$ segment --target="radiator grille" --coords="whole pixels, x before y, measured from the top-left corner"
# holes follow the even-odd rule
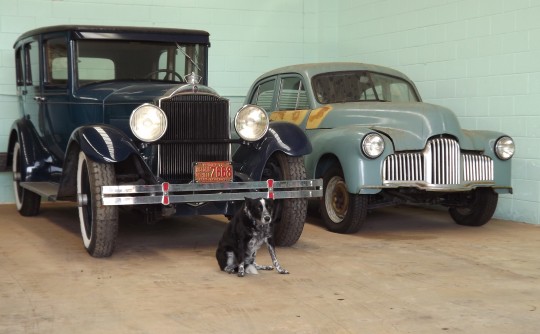
[[[386,158],[383,164],[383,182],[424,182],[431,185],[458,185],[464,182],[493,181],[494,176],[493,171],[493,163],[492,158],[478,154],[466,153],[461,153],[459,145],[456,140],[448,138],[437,138],[429,141],[425,148],[422,152],[414,153],[400,153],[391,155]]]
[[[230,161],[229,145],[229,109],[228,100],[219,97],[208,95],[181,95],[161,100],[160,106],[167,116],[168,122],[168,129],[159,142],[158,174],[165,180],[172,183],[187,183],[193,179],[192,170],[192,163],[198,161]]]

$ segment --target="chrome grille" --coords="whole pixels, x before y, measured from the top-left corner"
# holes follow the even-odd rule
[[[448,138],[437,138],[429,141],[425,148],[422,152],[414,153],[399,153],[388,156],[383,163],[383,182],[387,183],[398,182],[422,182],[431,185],[458,185],[465,182],[493,181],[494,176],[493,171],[493,162],[490,157],[471,153],[461,153],[459,145],[456,140]]]
[[[457,141],[447,138],[438,138],[429,141],[423,154],[426,156],[426,181],[431,184],[460,184],[460,148]]]
[[[198,161],[230,161],[229,110],[228,100],[210,95],[181,95],[160,101],[160,106],[167,116],[168,124],[168,129],[158,143],[159,147],[158,175],[168,182],[181,183],[189,182],[193,179],[192,170],[192,163]]]
[[[485,156],[470,154],[463,154],[464,168],[463,167],[464,177],[463,176],[464,181],[490,181],[494,179],[494,174],[493,161],[490,157]]]
[[[383,176],[385,180],[415,181],[419,181],[424,180],[424,158],[422,154],[418,153],[406,153],[402,154],[396,154],[388,156],[384,163]]]

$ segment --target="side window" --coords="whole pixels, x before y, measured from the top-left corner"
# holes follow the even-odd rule
[[[23,47],[20,47],[16,50],[15,54],[16,74],[16,82],[17,86],[23,86],[24,84],[23,69],[22,48]]]
[[[39,64],[39,46],[37,41],[30,43],[26,45],[26,52],[25,56],[26,58],[26,62],[25,81],[26,85],[31,85],[36,87],[40,87]]]
[[[416,101],[416,97],[412,95],[412,90],[410,90],[408,85],[404,83],[394,83],[390,85],[391,101],[408,102],[412,102]]]
[[[278,110],[302,110],[309,109],[306,92],[301,78],[295,77],[289,77],[281,80],[281,85],[280,92],[278,100]]]
[[[251,99],[251,104],[255,104],[263,108],[267,111],[271,111],[273,96],[275,84],[275,79],[273,79],[268,81],[264,82],[257,87],[254,94]]]
[[[60,85],[64,86],[67,85],[68,73],[68,67],[67,46],[64,38],[54,38],[56,39],[51,39],[45,42],[45,85]]]

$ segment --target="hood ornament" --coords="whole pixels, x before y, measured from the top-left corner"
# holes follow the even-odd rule
[[[199,84],[202,79],[202,76],[200,76],[192,72],[184,77],[186,83],[190,84],[191,85],[195,85]]]

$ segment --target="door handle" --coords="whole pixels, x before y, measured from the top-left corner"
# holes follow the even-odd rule
[[[46,98],[41,96],[34,96],[33,99],[38,102],[42,102],[46,101]]]

